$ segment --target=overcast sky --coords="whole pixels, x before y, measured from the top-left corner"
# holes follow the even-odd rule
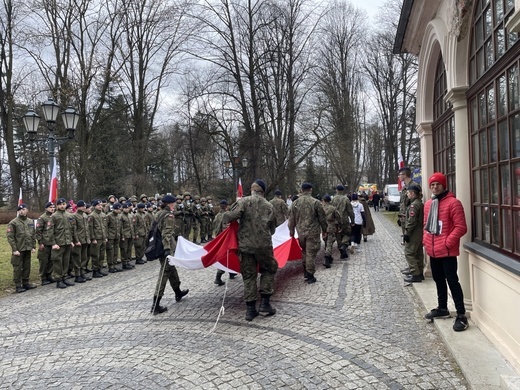
[[[351,2],[355,7],[366,10],[370,18],[370,22],[373,23],[376,15],[379,11],[379,9],[385,1],[386,0],[351,0]]]

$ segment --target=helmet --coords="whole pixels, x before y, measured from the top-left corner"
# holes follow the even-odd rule
[[[196,195],[194,197],[195,200],[200,200],[200,196]]]
[[[207,201],[205,197],[203,197],[199,200],[202,202],[206,202]]]
[[[212,198],[211,196],[210,196],[208,196],[206,197],[208,201],[213,199]]]
[[[145,194],[141,194],[139,198],[141,201],[143,198],[147,198],[149,197]]]
[[[183,196],[185,197],[186,196],[190,196],[191,198],[191,193],[189,192],[184,192]]]

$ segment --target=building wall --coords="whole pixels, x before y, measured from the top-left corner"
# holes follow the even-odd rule
[[[474,322],[519,372],[520,369],[520,265],[514,261],[509,269],[494,261],[495,254],[491,253],[487,256],[482,256],[472,251],[471,212],[471,157],[470,152],[467,102],[465,93],[468,88],[468,46],[471,31],[464,31],[454,5],[455,1],[443,0],[424,29],[420,46],[417,97],[417,130],[421,137],[421,145],[423,176],[423,188],[427,188],[427,179],[433,172],[433,146],[431,129],[433,121],[433,90],[435,70],[438,59],[442,56],[446,70],[448,89],[447,99],[453,104],[455,119],[456,180],[457,196],[464,206],[468,231],[460,244],[470,249],[462,250],[459,259],[459,274],[465,297],[466,306]],[[411,17],[422,13],[416,8]],[[416,7],[426,4],[418,1]]]

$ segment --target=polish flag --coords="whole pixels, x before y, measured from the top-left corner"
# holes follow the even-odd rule
[[[241,178],[238,179],[237,188],[237,200],[242,198],[243,196],[243,189],[241,181]]]
[[[238,222],[234,221],[213,240],[209,243],[202,247],[187,240],[179,236],[175,252],[173,256],[168,256],[169,264],[182,268],[190,270],[203,269],[210,266],[227,272],[240,273],[240,266],[238,254],[238,241],[237,237],[238,227]],[[277,228],[275,233],[272,237],[274,256],[278,263],[278,267],[282,268],[286,265],[287,261],[300,260],[302,257],[301,249],[297,239],[290,236],[287,221]]]
[[[398,169],[404,168],[404,161],[401,153],[399,150],[398,159],[398,163],[399,167]],[[398,191],[401,191],[403,187],[404,182],[398,178]]]
[[[53,167],[51,174],[50,184],[49,197],[48,201],[51,202],[55,203],[57,198],[57,190],[58,184],[56,170],[56,166],[57,166],[55,157],[54,156]]]
[[[22,204],[23,203],[22,188],[20,187],[19,195],[18,206]]]

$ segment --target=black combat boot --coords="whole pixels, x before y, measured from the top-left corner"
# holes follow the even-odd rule
[[[84,278],[80,275],[75,277],[75,282],[78,283],[82,283],[86,282],[86,279]]]
[[[306,271],[305,265],[303,265],[304,277],[304,279],[308,279],[310,274]]]
[[[154,296],[153,300],[153,304],[150,312],[154,314],[155,315],[160,314],[167,311],[168,310],[167,307],[163,306],[160,306],[161,297]]]
[[[67,284],[65,284],[62,280],[58,280],[56,286],[58,288],[63,289],[68,287]]]
[[[184,290],[180,290],[180,288],[177,288],[174,290],[175,294],[175,299],[177,302],[181,301],[182,297],[183,297],[189,293],[189,289]]]
[[[256,309],[256,300],[254,301],[246,302],[247,307],[246,312],[245,319],[248,321],[252,321],[255,317],[259,315],[259,313]]]
[[[270,303],[270,294],[261,294],[261,298],[262,298],[260,306],[258,312],[261,313],[266,313],[267,316],[271,316],[275,314],[276,313],[276,309],[271,306]]]
[[[333,257],[329,255],[325,255],[324,260],[324,266],[327,268],[331,268],[332,258]]]
[[[218,273],[217,272],[216,277],[214,283],[215,284],[219,286],[225,285],[225,282],[221,280],[222,274]]]
[[[73,286],[76,284],[73,282],[66,279],[68,278],[63,278],[62,280],[65,285],[69,286]]]
[[[348,252],[347,250],[347,246],[344,244],[340,246],[339,250],[341,255],[340,258],[343,259],[349,258]]]

